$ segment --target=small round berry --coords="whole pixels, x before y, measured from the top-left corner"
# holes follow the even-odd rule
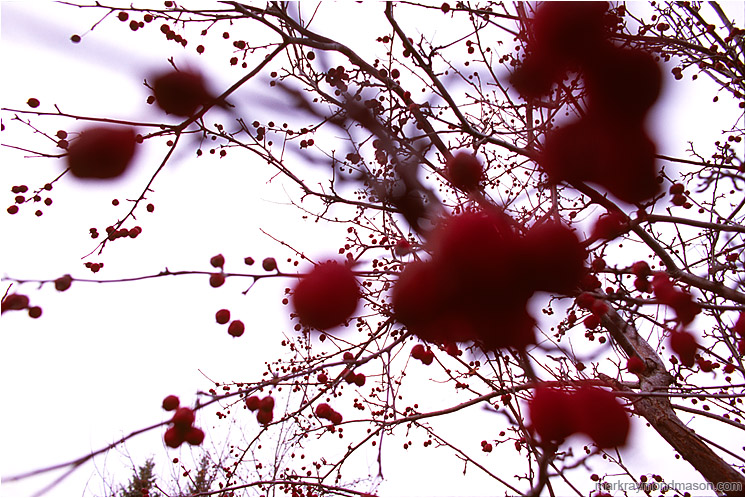
[[[273,271],[277,269],[277,264],[275,259],[271,257],[270,257],[263,259],[262,266],[265,271]]]
[[[186,429],[192,425],[195,419],[194,412],[190,408],[186,407],[181,407],[176,409],[175,413],[171,421],[175,427],[180,428]]]
[[[231,336],[236,337],[240,337],[245,332],[245,327],[242,321],[238,320],[233,320],[235,321],[231,322],[228,328],[228,332]]]
[[[222,309],[217,312],[216,313],[216,320],[218,324],[225,324],[229,322],[230,320],[230,311],[226,309]]]
[[[34,319],[39,318],[42,314],[42,308],[38,306],[35,306],[28,308],[28,316]]]
[[[210,275],[209,282],[212,287],[215,288],[219,287],[223,285],[225,281],[225,275],[221,273],[214,273]]]
[[[40,105],[40,101],[38,99],[34,98],[29,98],[27,101],[27,105],[32,108],[36,108]]]
[[[178,397],[174,395],[169,395],[163,399],[162,406],[164,410],[168,411],[172,411],[178,409],[180,405],[180,401]]]
[[[214,256],[210,259],[210,263],[213,267],[217,268],[221,268],[224,266],[225,260],[222,254],[219,254]]]

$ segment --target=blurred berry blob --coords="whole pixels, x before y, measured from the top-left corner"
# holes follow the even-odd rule
[[[527,31],[527,54],[524,61],[511,76],[511,84],[526,98],[539,98],[550,93],[552,86],[565,78],[570,71],[581,73],[585,86],[587,111],[582,118],[548,133],[539,162],[551,183],[567,182],[571,185],[586,182],[598,184],[620,200],[630,203],[639,203],[653,198],[660,190],[655,162],[656,148],[644,128],[644,120],[661,93],[662,71],[652,55],[644,51],[618,47],[611,42],[613,14],[607,12],[609,5],[605,2],[545,2],[538,9]]]
[[[136,144],[136,136],[134,130],[128,127],[92,127],[81,132],[77,138],[71,141],[68,148],[67,161],[70,172],[78,178],[109,179],[121,176],[126,170],[134,157]]]
[[[533,427],[543,443],[558,442],[575,433],[583,433],[590,437],[599,448],[612,448],[626,445],[630,427],[629,417],[626,410],[613,394],[603,389],[587,386],[568,391],[542,386],[536,388],[528,406],[530,419]]]
[[[422,340],[443,345],[473,341],[487,351],[510,347],[523,348],[535,342],[535,320],[526,311],[528,300],[537,291],[568,293],[577,287],[585,274],[586,251],[570,228],[559,225],[539,225],[532,227],[523,235],[519,234],[507,218],[481,211],[464,213],[446,220],[431,236],[432,260],[418,261],[406,265],[393,289],[392,302],[395,317]]]
[[[204,79],[200,73],[185,71],[172,71],[156,77],[153,82],[153,89],[157,105],[167,113],[182,117],[192,116],[200,107],[209,103],[213,100],[206,87]]]
[[[293,291],[293,306],[300,321],[303,325],[322,330],[329,329],[343,324],[350,318],[357,308],[360,297],[360,289],[354,274],[348,266],[332,261],[316,265],[312,271],[302,278]]]

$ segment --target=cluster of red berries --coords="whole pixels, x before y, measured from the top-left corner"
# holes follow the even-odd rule
[[[104,267],[104,263],[99,263],[85,262],[84,265],[87,268],[93,273],[97,273],[98,272]]]
[[[609,307],[605,300],[596,298],[594,295],[588,292],[583,292],[576,297],[575,302],[579,308],[592,312],[583,321],[583,323],[587,329],[594,329],[600,326],[602,317],[609,311]]]
[[[421,344],[417,344],[412,348],[411,352],[411,356],[415,359],[420,360],[423,364],[428,365],[432,364],[434,360],[435,355],[431,349],[427,348]]]
[[[630,427],[629,417],[625,409],[613,394],[603,389],[595,387],[584,386],[577,389],[564,390],[547,387],[537,387],[528,405],[532,426],[544,443],[558,442],[575,433],[585,433],[601,448],[610,448],[623,446],[626,442]]]
[[[687,193],[683,184],[679,183],[673,183],[669,188],[669,192],[672,196],[670,202],[676,206],[682,206],[686,208],[691,207],[691,203],[687,202]]]
[[[225,275],[223,272],[223,267],[225,263],[224,255],[219,254],[210,258],[210,265],[221,270],[219,273],[214,273],[210,274],[209,281],[211,287],[216,288],[222,286],[225,282]]]
[[[40,317],[42,313],[42,308],[38,306],[30,306],[30,301],[28,296],[14,293],[8,295],[2,300],[0,314],[13,310],[18,311],[26,309],[30,317],[35,319]]]
[[[92,127],[80,132],[79,136],[69,144],[67,158],[68,168],[73,175],[79,178],[102,179],[109,179],[121,176],[126,170],[134,157],[136,149],[137,137],[134,130],[129,127],[102,127]]]
[[[120,238],[124,238],[128,237],[133,239],[137,237],[142,233],[142,229],[139,225],[129,229],[125,228],[116,229],[112,226],[106,227],[107,238],[112,241]]]
[[[315,266],[311,272],[301,278],[293,291],[292,300],[295,313],[302,325],[321,330],[329,329],[343,324],[354,314],[361,296],[359,285],[350,267],[344,264],[333,261],[329,261]]]
[[[244,334],[245,328],[244,323],[240,320],[234,320],[230,322],[228,328],[228,332],[231,336],[235,337],[239,337]],[[222,325],[226,324],[230,321],[231,315],[230,311],[226,309],[220,309],[215,315],[217,323]]]
[[[462,151],[450,157],[446,162],[445,169],[446,176],[453,186],[462,190],[467,191],[476,190],[479,186],[480,182],[484,179],[484,172],[481,164],[474,154]]]
[[[365,384],[366,380],[366,376],[361,373],[355,373],[346,369],[341,374],[347,384],[354,384],[359,387],[361,387]]]
[[[263,398],[259,398],[258,396],[251,396],[245,399],[245,403],[248,409],[253,412],[258,410],[256,417],[258,422],[263,425],[269,424],[273,419],[273,411],[275,403],[274,398],[270,396],[267,396]]]
[[[325,403],[320,403],[316,408],[315,413],[319,418],[329,420],[333,425],[337,425],[341,423],[343,419],[342,415],[334,410],[329,404]]]
[[[481,443],[482,451],[486,453],[488,453],[492,452],[493,448],[492,444],[487,442],[486,440],[482,440]]]
[[[587,96],[587,112],[582,119],[559,128],[548,134],[539,162],[552,183],[567,182],[571,184],[593,182],[600,185],[621,200],[632,203],[645,201],[655,196],[659,190],[655,162],[656,148],[643,126],[646,115],[657,99],[661,89],[662,73],[653,56],[646,52],[618,47],[611,42],[612,27],[607,2],[545,2],[535,13],[528,38],[527,57],[511,78],[512,85],[527,98],[536,98],[549,93],[553,84],[562,80],[569,70],[583,74]]]
[[[164,434],[164,441],[166,445],[172,448],[177,448],[186,441],[191,445],[198,445],[203,442],[205,435],[203,431],[199,428],[194,426],[195,417],[193,409],[185,407],[180,407],[180,402],[178,396],[170,395],[163,399],[162,407],[165,411],[175,411],[171,420],[171,424]]]
[[[521,348],[535,342],[534,320],[527,311],[527,301],[537,291],[572,293],[587,273],[584,264],[587,254],[574,232],[564,226],[551,223],[532,226],[523,236],[517,232],[512,221],[501,214],[479,211],[462,213],[447,220],[431,235],[432,260],[408,263],[393,288],[392,301],[395,318],[422,340],[443,345],[472,341],[487,350],[509,347]]]

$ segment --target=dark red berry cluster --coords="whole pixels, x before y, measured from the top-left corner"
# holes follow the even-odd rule
[[[421,344],[417,344],[412,348],[411,352],[411,356],[415,359],[420,360],[423,364],[428,365],[432,364],[435,356],[433,352],[430,348],[426,348]]]
[[[273,419],[273,412],[275,401],[273,397],[267,396],[263,398],[259,398],[258,396],[251,396],[246,398],[245,403],[248,409],[252,411],[257,411],[256,417],[258,422],[263,425],[269,424]]]
[[[42,308],[38,306],[30,306],[30,301],[28,296],[14,293],[6,296],[2,301],[0,314],[4,313],[7,311],[18,311],[26,309],[30,317],[35,319],[40,317],[42,313]]]
[[[180,403],[179,398],[173,395],[168,395],[163,401],[162,406],[165,411],[175,411],[170,424],[164,435],[164,441],[166,445],[172,448],[177,448],[186,441],[191,445],[198,445],[203,442],[205,435],[203,431],[199,428],[194,426],[195,417],[193,409],[185,407],[180,407]]]
[[[341,423],[343,419],[342,415],[334,410],[329,404],[325,403],[320,403],[316,408],[315,413],[319,418],[329,420],[332,424],[337,425]]]
[[[660,93],[663,74],[653,56],[644,51],[618,47],[611,42],[613,28],[607,2],[545,2],[536,12],[527,34],[528,41],[527,57],[511,78],[512,85],[527,98],[538,98],[549,93],[553,84],[560,82],[570,71],[582,73],[585,85],[587,110],[582,119],[556,129],[548,134],[539,162],[551,183],[566,183],[594,182],[621,200],[632,203],[645,201],[655,196],[659,190],[655,161],[656,147],[644,129],[644,120]]]
[[[520,235],[514,222],[501,214],[480,211],[464,213],[446,220],[429,238],[432,260],[411,262],[405,267],[393,289],[392,302],[395,317],[422,340],[443,345],[472,341],[487,350],[509,347],[522,348],[535,342],[534,320],[527,311],[527,301],[537,291],[573,293],[587,271],[584,264],[587,254],[574,232],[564,226],[552,223],[535,225]]]
[[[611,448],[625,445],[630,427],[629,417],[624,407],[612,393],[597,387],[584,386],[578,389],[564,390],[541,386],[535,389],[533,397],[529,402],[529,413],[533,427],[543,443],[558,442],[575,433],[585,433],[601,448]]]

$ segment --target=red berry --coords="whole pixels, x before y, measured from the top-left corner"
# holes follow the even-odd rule
[[[258,410],[260,405],[260,399],[259,397],[254,395],[247,398],[246,398],[245,402],[248,409],[252,411]]]
[[[33,306],[28,308],[28,316],[34,319],[39,318],[42,314],[42,308],[38,306]]]
[[[29,305],[29,300],[28,296],[14,293],[8,295],[2,300],[1,309],[1,313],[11,310],[21,310],[27,308]]]
[[[262,266],[265,271],[273,271],[277,269],[277,264],[275,259],[271,257],[267,257],[269,258],[265,258],[262,262]]]
[[[186,407],[181,407],[176,409],[175,413],[171,421],[175,427],[183,429],[187,429],[192,425],[195,419],[194,412],[190,408]]]
[[[262,411],[266,411],[270,412],[273,410],[275,403],[274,398],[270,396],[266,396],[260,400],[259,406],[259,410]]]
[[[671,185],[669,189],[669,193],[673,195],[679,195],[684,194],[685,190],[685,186],[683,184],[679,183],[675,183]]]
[[[325,383],[328,381],[328,377],[326,374],[322,373],[321,372],[318,376],[318,382],[321,383]]]
[[[600,388],[590,387],[583,387],[577,391],[573,398],[576,407],[575,411],[577,415],[580,432],[587,434],[601,448],[611,448],[625,445],[630,427],[629,415],[613,394]]]
[[[329,419],[334,411],[327,403],[322,403],[317,406],[315,412],[318,417],[325,419]]]
[[[135,154],[135,133],[132,128],[116,127],[93,127],[82,131],[76,139],[71,142],[68,148],[67,160],[68,166],[72,174],[79,178],[109,179],[121,176],[129,165]]]
[[[599,317],[593,314],[591,314],[586,317],[583,321],[584,324],[587,329],[594,329],[600,326],[600,321]]]
[[[167,429],[164,435],[164,440],[165,444],[171,448],[178,448],[185,440],[185,431],[180,430],[174,426]]]
[[[182,117],[187,117],[192,115],[202,106],[209,103],[212,99],[206,87],[202,75],[193,72],[183,71],[171,71],[171,72],[159,75],[153,81],[153,89],[156,101],[159,107],[167,113]]]
[[[484,174],[482,166],[474,154],[462,151],[456,154],[447,160],[445,167],[445,172],[447,177],[454,187],[467,191],[477,189],[481,180],[483,179]]]
[[[334,262],[327,262],[315,266],[313,270],[301,279],[294,290],[292,299],[295,312],[302,324],[321,330],[329,329],[343,324],[350,318],[357,308],[361,296],[358,283],[350,268],[345,265]]]
[[[671,348],[677,355],[682,364],[687,367],[693,367],[695,360],[695,356],[698,345],[696,339],[691,333],[683,331],[673,331],[671,334],[669,339]]]
[[[7,208],[7,212],[12,215],[17,214],[19,210],[18,206],[16,205],[12,205]]]
[[[27,101],[27,105],[32,108],[36,108],[40,105],[40,101],[38,99],[34,98],[29,98]]]
[[[600,239],[611,240],[623,234],[629,229],[627,216],[620,212],[615,211],[601,216],[596,222],[593,228],[591,236],[595,239]]]
[[[203,431],[199,428],[195,427],[191,427],[185,434],[185,441],[192,445],[199,445],[203,442],[205,435]]]
[[[425,353],[425,347],[421,344],[417,344],[412,348],[411,352],[411,356],[416,359],[421,360]]]
[[[482,446],[482,451],[488,453],[490,453],[493,449],[493,448],[492,444],[488,443],[487,443],[483,445]]]
[[[215,288],[219,287],[223,285],[225,281],[225,275],[222,273],[212,273],[214,274],[210,274],[209,282],[212,287]]]
[[[162,404],[163,409],[167,411],[172,411],[178,409],[180,404],[180,401],[178,397],[174,395],[170,395],[165,397]]]
[[[638,356],[633,356],[628,358],[626,367],[628,371],[632,373],[639,374],[643,373],[646,369],[644,361]]]
[[[236,337],[240,337],[245,332],[245,327],[242,321],[238,320],[233,320],[230,324],[228,328],[228,332],[231,336]]]
[[[533,289],[550,292],[569,293],[580,284],[581,280],[586,273],[585,264],[587,253],[577,236],[570,228],[564,225],[553,223],[544,223],[530,228],[523,239],[521,246],[523,250],[523,260],[527,263],[524,267],[524,275]]]
[[[574,409],[574,401],[567,392],[552,388],[540,387],[535,389],[533,398],[529,402],[528,406],[530,419],[534,428],[544,442],[559,441],[567,437],[576,431],[576,417]]]
[[[339,413],[335,411],[333,411],[329,419],[332,423],[332,424],[337,425],[341,423],[343,419],[342,415]]]
[[[260,424],[265,425],[269,424],[273,419],[273,412],[271,411],[267,411],[261,410],[259,411],[258,411],[256,416],[257,420]]]
[[[218,324],[225,324],[229,322],[230,320],[230,311],[226,309],[222,309],[217,312],[216,313],[216,320]]]
[[[651,271],[649,266],[647,262],[643,261],[638,261],[633,264],[631,268],[633,273],[638,277],[646,277],[650,275]]]
[[[357,373],[354,378],[354,382],[358,387],[362,387],[365,383],[366,379],[365,375],[361,373]]]
[[[213,267],[218,268],[223,268],[225,261],[225,260],[222,254],[217,254],[219,255],[214,256],[210,259],[210,263]]]
[[[152,204],[147,204],[146,208],[147,212],[151,213],[154,212],[154,205]]]

